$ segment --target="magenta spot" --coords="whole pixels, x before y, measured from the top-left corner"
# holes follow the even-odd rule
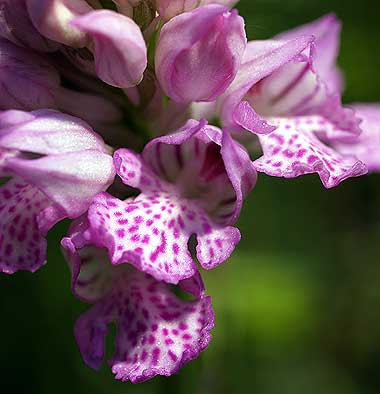
[[[282,166],[282,162],[275,162],[277,163],[273,163],[273,167],[281,167]]]
[[[139,241],[140,237],[140,236],[139,234],[135,234],[129,239],[133,242],[135,242]]]
[[[138,207],[134,205],[131,205],[129,206],[124,210],[129,213],[137,209]]]
[[[163,335],[166,336],[169,334],[169,330],[167,328],[163,328],[162,331]]]
[[[288,158],[292,158],[294,156],[294,152],[290,151],[289,149],[286,149],[283,151],[283,155]]]
[[[149,219],[146,223],[146,224],[148,227],[152,225],[154,221],[151,219]]]
[[[151,328],[151,329],[153,332],[157,331],[158,327],[158,325],[157,324],[153,324]]]
[[[13,246],[11,244],[7,244],[5,250],[5,254],[6,256],[10,256],[13,251]]]
[[[180,322],[179,326],[177,327],[181,330],[186,330],[188,328],[187,324],[183,323],[185,322]]]
[[[145,244],[146,244],[148,243],[150,239],[149,235],[144,235],[143,239],[140,241]]]
[[[186,333],[181,337],[185,340],[189,340],[193,338],[192,337],[190,334]]]
[[[185,224],[181,216],[182,215],[178,215],[177,220],[179,225],[183,230],[185,226]]]
[[[143,253],[143,249],[140,247],[136,248],[134,250],[137,254],[141,255]]]
[[[119,239],[120,238],[124,238],[125,234],[125,230],[123,229],[117,229],[116,233]]]
[[[148,339],[149,344],[154,344],[156,340],[156,338],[152,335],[150,335]]]
[[[147,358],[148,353],[144,350],[143,351],[141,355],[141,361],[144,362]]]
[[[305,154],[307,151],[306,149],[301,149],[297,152],[296,157],[298,158],[302,158]]]
[[[175,343],[174,342],[171,338],[167,338],[165,341],[166,346],[167,345],[171,345]]]
[[[138,216],[134,218],[135,225],[136,224],[140,224],[144,221],[143,220],[142,216]]]
[[[127,176],[130,178],[134,178],[135,176],[135,172],[131,171],[127,173]]]
[[[308,164],[313,164],[317,159],[318,161],[318,157],[314,155],[310,155],[307,159]]]
[[[160,353],[160,349],[157,347],[153,349],[152,356],[152,363],[153,365],[157,365],[158,363]]]
[[[170,349],[168,352],[169,357],[174,361],[172,362],[176,362],[178,358]]]
[[[173,246],[173,251],[175,255],[176,253],[176,256],[179,252],[179,247],[177,243],[174,243]]]
[[[132,226],[128,229],[129,233],[131,233],[136,232],[139,228],[139,226],[137,225],[133,226]]]

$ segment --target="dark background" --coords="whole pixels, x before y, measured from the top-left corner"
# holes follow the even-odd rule
[[[59,252],[59,231],[64,231],[64,224],[49,236],[49,263],[36,274],[20,273],[12,276],[0,275],[0,393],[52,394],[202,393],[315,394],[378,394],[380,390],[380,175],[375,174],[344,182],[336,189],[325,191],[316,175],[289,180],[260,176],[258,185],[245,205],[240,222],[243,239],[230,262],[205,275],[208,293],[213,296],[216,315],[214,338],[208,349],[200,358],[184,367],[179,374],[169,379],[160,377],[136,386],[114,381],[107,365],[98,373],[87,368],[83,363],[73,337],[73,323],[86,306],[72,297],[69,288],[69,272]],[[366,0],[357,1],[279,0],[241,0],[238,8],[246,20],[249,39],[268,37],[334,10],[343,21],[342,46],[339,62],[346,75],[345,102],[360,101],[380,101],[379,3]]]

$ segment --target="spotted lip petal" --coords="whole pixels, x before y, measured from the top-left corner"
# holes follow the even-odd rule
[[[108,249],[112,263],[117,264],[128,262],[140,270],[148,273],[157,279],[175,284],[192,276],[197,272],[197,268],[188,250],[188,243],[192,234],[196,234],[198,239],[197,256],[204,268],[209,269],[218,265],[227,259],[240,239],[239,231],[235,228],[219,226],[210,221],[206,214],[195,205],[172,194],[160,192],[141,194],[134,200],[121,201],[105,193],[96,196],[88,214],[90,225],[89,236],[98,247],[104,247]]]
[[[143,36],[137,24],[130,18],[112,11],[104,10],[97,10],[88,13],[73,20],[72,24],[88,34],[92,39],[94,44],[96,71],[100,79],[113,86],[124,88],[129,88],[138,84],[141,80],[147,65],[147,50]]]
[[[165,94],[175,101],[187,103],[194,101],[213,101],[226,90],[233,80],[239,68],[246,45],[246,38],[244,30],[244,20],[234,11],[230,11],[228,7],[217,4],[210,4],[182,14],[175,17],[165,24],[161,31],[155,54],[156,75]],[[206,52],[208,56],[204,56]]]
[[[352,156],[343,156],[333,149],[323,144],[315,135],[314,131],[335,126],[330,124],[323,118],[314,116],[315,117],[283,118],[271,118],[270,121],[277,126],[277,130],[267,136],[263,136],[259,137],[263,150],[263,156],[256,160],[254,164],[257,170],[272,176],[291,178],[310,173],[318,173],[323,184],[327,188],[334,187],[347,178],[363,175],[367,173],[367,168],[362,162]]]
[[[351,106],[355,111],[358,118],[362,119],[361,128],[363,131],[361,135],[344,140],[340,142],[333,142],[333,147],[339,152],[344,155],[353,155],[366,164],[370,172],[380,172],[380,104],[356,104]]]
[[[0,225],[1,229],[0,238],[0,271],[4,273],[11,274],[21,270],[26,270],[34,272],[46,263],[46,242],[42,234],[37,221],[38,216],[48,208],[55,209],[56,214],[59,212],[58,208],[54,207],[44,194],[34,187],[26,183],[20,179],[12,179],[4,185],[0,187],[0,195],[1,199],[0,208]],[[56,223],[50,222],[50,226]]]
[[[73,288],[79,290],[80,295],[91,296],[86,300],[96,304],[78,319],[75,326],[75,336],[85,362],[94,369],[99,369],[104,357],[105,338],[108,330],[107,325],[114,322],[118,328],[115,343],[115,352],[109,363],[116,378],[124,381],[141,382],[157,375],[169,376],[179,370],[184,364],[197,357],[207,346],[211,338],[210,331],[214,326],[214,316],[210,297],[203,296],[203,290],[199,290],[204,285],[199,283],[199,277],[192,278],[193,282],[189,284],[189,280],[180,284],[185,291],[190,288],[191,292],[198,293],[200,297],[192,301],[183,301],[176,297],[163,282],[158,282],[150,276],[125,266],[113,267],[106,259],[102,259],[101,251],[87,246],[81,233],[81,223],[74,226],[62,243],[72,269],[73,279]]]

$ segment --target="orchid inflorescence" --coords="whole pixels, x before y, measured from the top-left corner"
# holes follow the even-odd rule
[[[258,171],[271,176],[291,178],[316,172],[326,188],[335,187],[345,179],[380,170],[380,106],[369,104],[342,105],[343,78],[336,64],[341,23],[332,14],[267,40],[247,42],[243,19],[233,7],[236,1],[224,0],[0,0],[0,173],[3,180],[0,190],[0,270],[8,275],[21,270],[36,271],[46,263],[46,234],[58,222],[71,218],[71,226],[61,245],[72,275],[71,286],[74,296],[92,305],[75,323],[75,336],[84,360],[91,367],[98,369],[103,361],[106,335],[110,322],[117,326],[114,355],[109,362],[117,380],[140,382],[159,374],[169,376],[208,347],[214,322],[211,298],[207,296],[196,260],[206,270],[212,269],[228,259],[242,236],[235,226],[245,199],[255,186]]]

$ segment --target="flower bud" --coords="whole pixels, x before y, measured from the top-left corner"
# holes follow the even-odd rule
[[[236,76],[246,45],[246,37],[244,29],[244,21],[235,10],[231,11],[225,6],[213,4],[193,10],[175,17],[167,23],[162,28],[156,50],[155,63],[157,77],[165,94],[175,101],[180,102],[203,101],[213,101],[226,90]]]
[[[76,47],[83,47],[87,45],[88,41],[87,34],[70,23],[75,17],[92,11],[90,5],[84,0],[26,0],[27,8],[31,19],[34,25],[39,32],[46,37],[69,46]]]
[[[236,4],[238,0],[156,0],[157,9],[160,15],[163,19],[168,20],[175,16],[185,12],[191,11],[196,8],[202,6],[210,4],[220,4],[228,7],[232,7]]]
[[[0,38],[0,83],[2,87],[2,91],[0,97],[0,109],[14,109],[31,110],[41,108],[55,108],[54,95],[56,90],[59,86],[60,80],[57,71],[47,62],[41,57],[6,40]]]
[[[74,19],[72,24],[86,34],[93,41],[96,72],[100,79],[113,86],[124,88],[128,88],[137,85],[141,80],[145,69],[147,65],[147,51],[145,42],[141,31],[135,22],[130,18],[112,11],[106,10],[96,10]]]

